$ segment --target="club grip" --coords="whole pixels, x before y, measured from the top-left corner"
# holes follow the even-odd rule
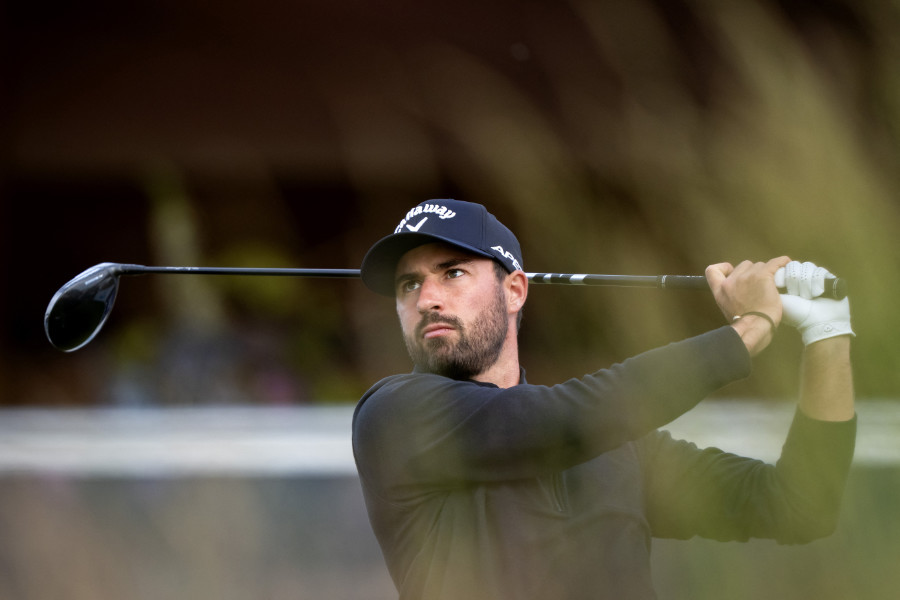
[[[840,300],[848,296],[848,285],[846,279],[838,278],[826,278],[824,281],[824,291],[819,297],[837,300]],[[787,293],[787,288],[779,285],[778,290],[781,293]],[[778,283],[778,279],[776,276],[776,283]]]

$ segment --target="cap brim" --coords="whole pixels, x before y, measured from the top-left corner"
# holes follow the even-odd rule
[[[379,294],[391,297],[395,296],[395,285],[396,267],[401,257],[407,252],[419,246],[430,243],[441,242],[487,258],[494,259],[495,257],[476,248],[445,237],[430,234],[416,233],[397,233],[388,236],[375,243],[364,257],[361,268],[361,277],[364,284],[369,288]]]

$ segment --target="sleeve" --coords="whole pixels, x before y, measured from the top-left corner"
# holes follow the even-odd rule
[[[434,375],[410,374],[386,379],[370,390],[357,406],[353,426],[353,443],[360,475],[395,487],[411,484],[456,485],[474,481],[493,481],[528,477],[566,468],[641,436],[674,419],[719,387],[750,374],[750,359],[745,347],[732,327],[723,328],[638,355],[616,366],[551,387],[523,384],[508,389],[467,381],[457,381]]]
[[[836,526],[844,489],[855,447],[856,419],[845,422],[827,422],[813,420],[797,410],[779,460],[773,465],[727,453],[715,448],[701,449],[690,443],[673,439],[666,431],[655,433],[640,441],[641,462],[644,470],[646,513],[654,536],[683,539],[698,536],[723,541],[746,541],[751,538],[770,538],[784,544],[805,543],[831,534]]]

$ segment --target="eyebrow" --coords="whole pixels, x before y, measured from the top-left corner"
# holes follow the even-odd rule
[[[451,268],[472,263],[474,259],[468,258],[454,258],[436,265],[434,272],[446,270]]]
[[[429,271],[434,272],[439,272],[463,265],[467,265],[475,261],[471,258],[456,257],[437,264]],[[417,272],[409,272],[398,275],[394,281],[395,288],[406,281],[414,280],[419,276]]]

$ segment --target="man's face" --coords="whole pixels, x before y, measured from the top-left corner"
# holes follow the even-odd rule
[[[504,288],[495,276],[493,260],[476,256],[443,244],[434,243],[420,246],[406,253],[397,264],[395,283],[397,309],[405,343],[415,365],[421,370],[459,379],[473,378],[490,367],[496,362],[507,339],[510,322]]]

